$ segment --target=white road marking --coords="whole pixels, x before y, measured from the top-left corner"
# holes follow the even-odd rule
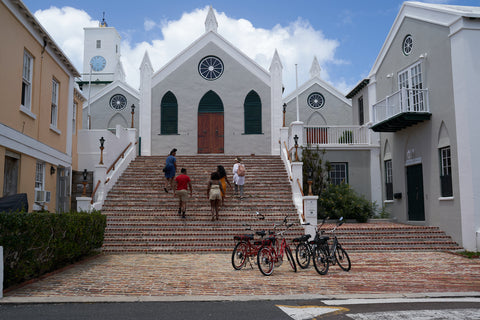
[[[480,309],[445,309],[443,310],[419,310],[401,311],[379,312],[356,314],[348,314],[347,316],[356,320],[402,320],[406,319],[413,320],[436,320],[440,319],[457,320],[476,320],[480,319]]]
[[[336,307],[314,306],[291,306],[277,305],[278,309],[279,308],[293,319],[296,320],[305,320],[314,318],[314,317],[330,313],[333,313],[349,311],[350,310],[342,307]]]
[[[322,303],[329,305],[345,305],[368,304],[377,304],[400,303],[409,303],[442,302],[476,302],[480,303],[480,298],[471,298],[465,297],[467,298],[402,298],[380,299],[356,299],[334,300],[322,300]]]

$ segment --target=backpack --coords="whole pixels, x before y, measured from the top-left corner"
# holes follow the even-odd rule
[[[245,168],[243,164],[239,164],[237,171],[237,175],[241,177],[245,176],[245,172],[246,172]]]

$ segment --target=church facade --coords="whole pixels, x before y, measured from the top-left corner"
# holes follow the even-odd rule
[[[282,117],[281,76],[281,65],[278,55],[273,53],[271,69],[267,71],[232,45],[217,33],[217,22],[211,7],[205,23],[205,34],[198,39],[159,70],[154,73],[147,53],[141,65],[140,102],[140,131],[142,155],[165,155],[173,148],[177,148],[179,154],[278,154],[279,146],[278,140]]]

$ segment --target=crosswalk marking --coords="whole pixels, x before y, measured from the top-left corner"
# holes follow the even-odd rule
[[[480,309],[446,309],[442,310],[416,310],[400,311],[380,312],[349,314],[347,316],[355,320],[402,320],[406,319],[413,320],[435,320],[439,319],[460,320],[475,320],[480,319]]]
[[[279,308],[293,319],[296,320],[303,320],[312,319],[317,316],[320,316],[325,314],[334,313],[340,313],[344,312],[349,311],[349,309],[341,307],[314,306],[293,306],[277,305],[278,309]]]

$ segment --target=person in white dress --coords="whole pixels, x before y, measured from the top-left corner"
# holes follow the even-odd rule
[[[241,199],[243,199],[244,192],[245,174],[245,167],[240,157],[237,157],[235,160],[236,162],[233,167],[233,172],[234,190],[234,194],[237,195],[239,191],[240,200]]]

